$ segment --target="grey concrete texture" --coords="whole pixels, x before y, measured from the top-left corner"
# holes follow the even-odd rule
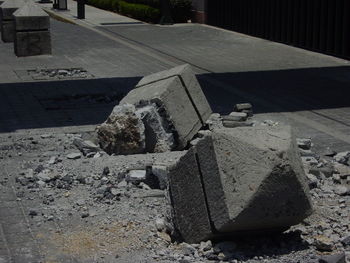
[[[214,131],[211,135],[207,136],[196,145],[200,168],[202,175],[210,213],[210,217],[217,231],[221,233],[229,232],[257,230],[284,229],[296,224],[311,214],[312,209],[305,176],[297,149],[295,139],[289,126],[282,126],[278,127],[247,127],[231,129],[222,129]]]
[[[208,102],[189,64],[185,64],[173,68],[169,70],[164,71],[149,75],[140,80],[136,87],[140,87],[152,83],[161,79],[165,79],[173,76],[177,76],[181,79],[182,84],[186,91],[202,122],[203,123],[208,119],[212,111]]]
[[[52,50],[51,45],[51,36],[49,31],[35,31],[31,32],[16,32],[15,35],[14,47],[15,53],[18,57],[31,56],[43,55],[47,54],[51,54]]]
[[[125,105],[115,107],[110,115],[104,123],[100,125],[96,128],[98,138],[101,148],[105,150],[109,154],[115,153],[116,154],[131,154],[144,153],[146,145],[145,142],[145,128],[143,123],[140,117],[136,115],[136,110],[134,105],[127,104]]]
[[[1,24],[1,38],[3,42],[8,43],[13,42],[14,40],[15,30],[14,26],[14,22],[12,21],[7,21],[3,20]]]
[[[7,0],[0,6],[2,15],[1,16],[2,20],[13,20],[12,16],[15,11],[19,8],[23,6],[26,3],[22,0]]]
[[[26,4],[14,12],[13,15],[15,23],[15,30],[18,31],[24,31],[29,30],[27,31],[36,30],[42,30],[49,29],[50,27],[50,20],[49,15],[45,12],[38,6],[32,3],[26,3]]]
[[[207,210],[205,195],[202,185],[200,171],[197,164],[195,149],[191,148],[186,154],[180,158],[176,164],[169,168],[169,178],[170,192],[174,215],[174,224],[177,230],[185,241],[189,243],[195,243],[210,238],[212,235],[212,231]]]
[[[149,76],[144,77],[136,86],[136,88],[129,92],[127,96],[123,98],[120,104],[130,103],[136,105],[147,103],[155,103],[158,107],[163,108],[168,121],[173,125],[176,136],[177,144],[178,149],[183,149],[203,125],[203,120],[205,121],[209,116],[211,112],[210,107],[194,75],[190,71],[190,67],[185,65]],[[186,77],[178,77],[183,75]]]

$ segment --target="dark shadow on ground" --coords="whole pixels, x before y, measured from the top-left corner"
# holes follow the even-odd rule
[[[282,112],[323,109],[346,107],[350,107],[350,67],[326,67],[324,68],[313,68],[272,71],[216,73],[199,75],[198,78],[202,87],[206,94],[214,111],[224,113],[232,111],[234,103],[249,102],[253,104],[255,113]],[[210,81],[212,78],[221,83],[216,84]],[[226,91],[219,85],[223,83],[226,85]],[[237,90],[237,94],[229,92]]]
[[[223,248],[222,251],[226,258],[226,260],[235,260],[233,259],[244,261],[258,257],[266,257],[273,258],[282,255],[286,255],[292,252],[294,252],[308,249],[308,245],[306,241],[302,239],[299,231],[290,231],[285,233],[266,235],[255,236],[249,235],[243,235],[242,237],[227,239],[222,244],[221,246],[219,244],[224,240],[218,241],[220,240],[214,241],[214,245],[219,246]],[[261,260],[263,258],[258,258]]]
[[[283,112],[350,107],[350,67],[341,67],[314,68],[274,71],[215,73],[197,75],[198,79],[211,105],[214,112],[225,113],[231,112],[235,103],[249,102],[253,104],[255,113]],[[0,132],[9,132],[19,129],[24,129],[69,126],[88,125],[95,125],[103,122],[107,117],[112,109],[125,94],[134,87],[141,77],[132,77],[128,78],[115,78],[101,79],[30,82],[7,84],[0,84],[0,95],[3,102],[0,106]]]
[[[26,82],[22,83],[0,84],[0,95],[3,102],[0,106],[0,132],[11,132],[20,129],[26,129],[56,127],[86,125],[95,125],[103,122],[110,113],[115,105],[136,85],[141,77],[132,77],[130,78],[113,78],[99,79],[77,80],[53,81]]]

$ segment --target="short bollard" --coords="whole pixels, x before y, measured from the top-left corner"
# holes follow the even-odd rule
[[[50,19],[48,14],[44,12],[41,8],[36,5],[32,3],[27,3],[21,8],[16,11],[13,15],[15,23],[15,37],[14,46],[15,54],[20,57],[27,56],[31,56],[47,54],[51,54],[51,40],[49,28],[50,28]]]
[[[85,19],[85,0],[77,0],[77,15],[78,19]]]
[[[1,16],[1,37],[3,42],[13,42],[14,40],[15,31],[13,18],[13,14],[16,10],[24,5],[24,1],[22,0],[6,0],[1,6],[1,12],[0,10]]]

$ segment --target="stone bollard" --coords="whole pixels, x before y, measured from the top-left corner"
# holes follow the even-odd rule
[[[0,33],[1,31],[2,20],[2,16],[1,5],[2,5],[4,1],[0,1]]]
[[[175,165],[169,168],[169,181],[175,227],[187,243],[196,243],[208,239],[228,235],[233,236],[242,233],[252,233],[282,231],[293,225],[297,224],[312,213],[312,208],[305,176],[293,133],[289,126],[282,126],[278,127],[247,127],[231,129],[218,129],[200,139]]]
[[[13,15],[15,23],[15,37],[14,46],[15,54],[20,57],[23,56],[31,56],[47,54],[51,54],[51,40],[49,28],[50,28],[50,22],[49,15],[46,13],[39,7],[33,4],[28,3],[16,11]]]
[[[0,12],[1,14],[1,35],[3,42],[13,42],[14,40],[14,35],[15,31],[14,27],[13,14],[16,10],[24,5],[24,1],[22,0],[6,0],[1,6]]]

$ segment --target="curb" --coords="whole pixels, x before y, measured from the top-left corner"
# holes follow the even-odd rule
[[[43,10],[52,18],[59,21],[66,23],[73,24],[73,25],[77,25],[78,24],[74,21],[65,17],[59,15],[52,11],[45,8]]]

